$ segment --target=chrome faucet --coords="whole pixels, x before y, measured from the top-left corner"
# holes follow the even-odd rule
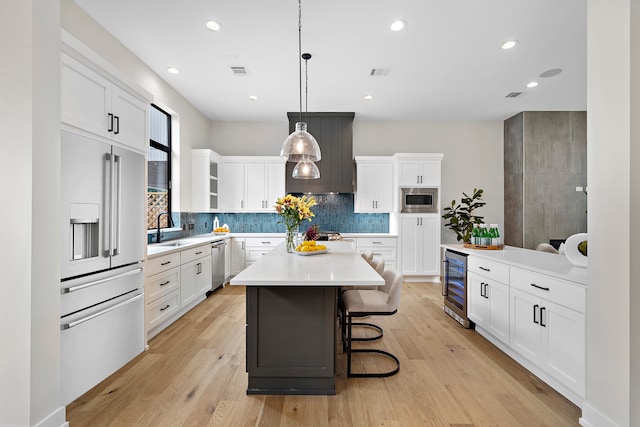
[[[170,226],[173,227],[174,225],[171,216],[169,212],[165,211],[158,214],[157,219],[157,226],[156,243],[160,243],[161,239],[161,231],[160,220],[161,216],[166,214],[168,217]]]

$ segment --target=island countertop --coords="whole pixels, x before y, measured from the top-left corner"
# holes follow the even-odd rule
[[[323,287],[332,286],[338,287],[347,285],[351,286],[384,285],[384,279],[355,251],[349,242],[332,241],[323,243],[330,249],[328,253],[304,256],[294,253],[287,253],[284,242],[278,246],[241,272],[230,281],[230,285],[261,286],[319,286]]]

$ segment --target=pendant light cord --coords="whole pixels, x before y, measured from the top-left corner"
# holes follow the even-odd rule
[[[302,122],[302,63],[301,40],[301,0],[298,0],[299,4],[299,35],[298,39],[299,49],[299,53],[298,57],[299,61],[299,96],[300,94],[299,103],[299,121]]]

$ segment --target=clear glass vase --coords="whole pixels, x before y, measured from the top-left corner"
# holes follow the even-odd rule
[[[298,225],[294,225],[290,226],[287,226],[286,237],[286,249],[288,253],[293,253],[297,244],[297,239],[299,227]]]

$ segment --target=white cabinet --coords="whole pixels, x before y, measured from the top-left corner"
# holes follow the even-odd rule
[[[401,187],[440,187],[441,183],[441,162],[444,154],[439,153],[398,153],[394,155],[398,171],[398,185]]]
[[[230,248],[230,275],[234,276],[240,273],[244,269],[246,265],[245,244],[245,238],[237,238],[235,237],[231,239]]]
[[[145,302],[145,319],[147,340],[154,336],[170,323],[169,318],[174,320],[178,317],[180,310],[180,253],[176,252],[151,259],[146,262],[145,276],[145,290],[144,294]]]
[[[371,251],[374,255],[382,258],[385,263],[385,270],[394,269],[396,268],[397,256],[397,237],[358,237],[356,240],[356,245],[357,251],[361,254],[366,251]]]
[[[192,211],[197,212],[215,212],[219,210],[218,181],[218,168],[220,161],[220,157],[216,152],[206,149],[192,149]]]
[[[468,317],[477,324],[488,331],[497,338],[506,344],[509,344],[509,286],[494,279],[468,272]]]
[[[355,158],[356,164],[356,177],[355,212],[362,213],[381,213],[393,211],[393,162],[391,157],[363,157],[359,156]]]
[[[274,212],[273,207],[278,197],[284,196],[285,190],[285,164],[283,160],[277,157],[222,157],[219,180],[220,196],[220,210],[227,212]]]
[[[277,246],[285,241],[285,237],[278,237],[266,236],[264,237],[247,237],[245,240],[245,264],[247,267]]]
[[[556,380],[560,382],[579,395],[585,395],[585,289],[564,281],[528,271],[512,268],[511,285],[511,314],[510,318],[511,328],[510,335],[512,348],[520,354],[542,368]]]
[[[212,288],[211,261],[211,247],[209,243],[181,251],[181,309],[190,309],[189,305],[193,303],[196,299],[200,299]]]
[[[61,119],[62,123],[123,144],[142,152],[146,153],[148,145],[148,113],[149,103],[143,96],[119,85],[109,78],[106,72],[100,73],[91,68],[63,52],[61,56]]]
[[[439,260],[440,254],[439,248],[440,242],[440,217],[436,214],[415,215],[411,214],[402,214],[399,216],[400,244],[400,265],[403,276],[438,276],[440,273],[440,264]]]

